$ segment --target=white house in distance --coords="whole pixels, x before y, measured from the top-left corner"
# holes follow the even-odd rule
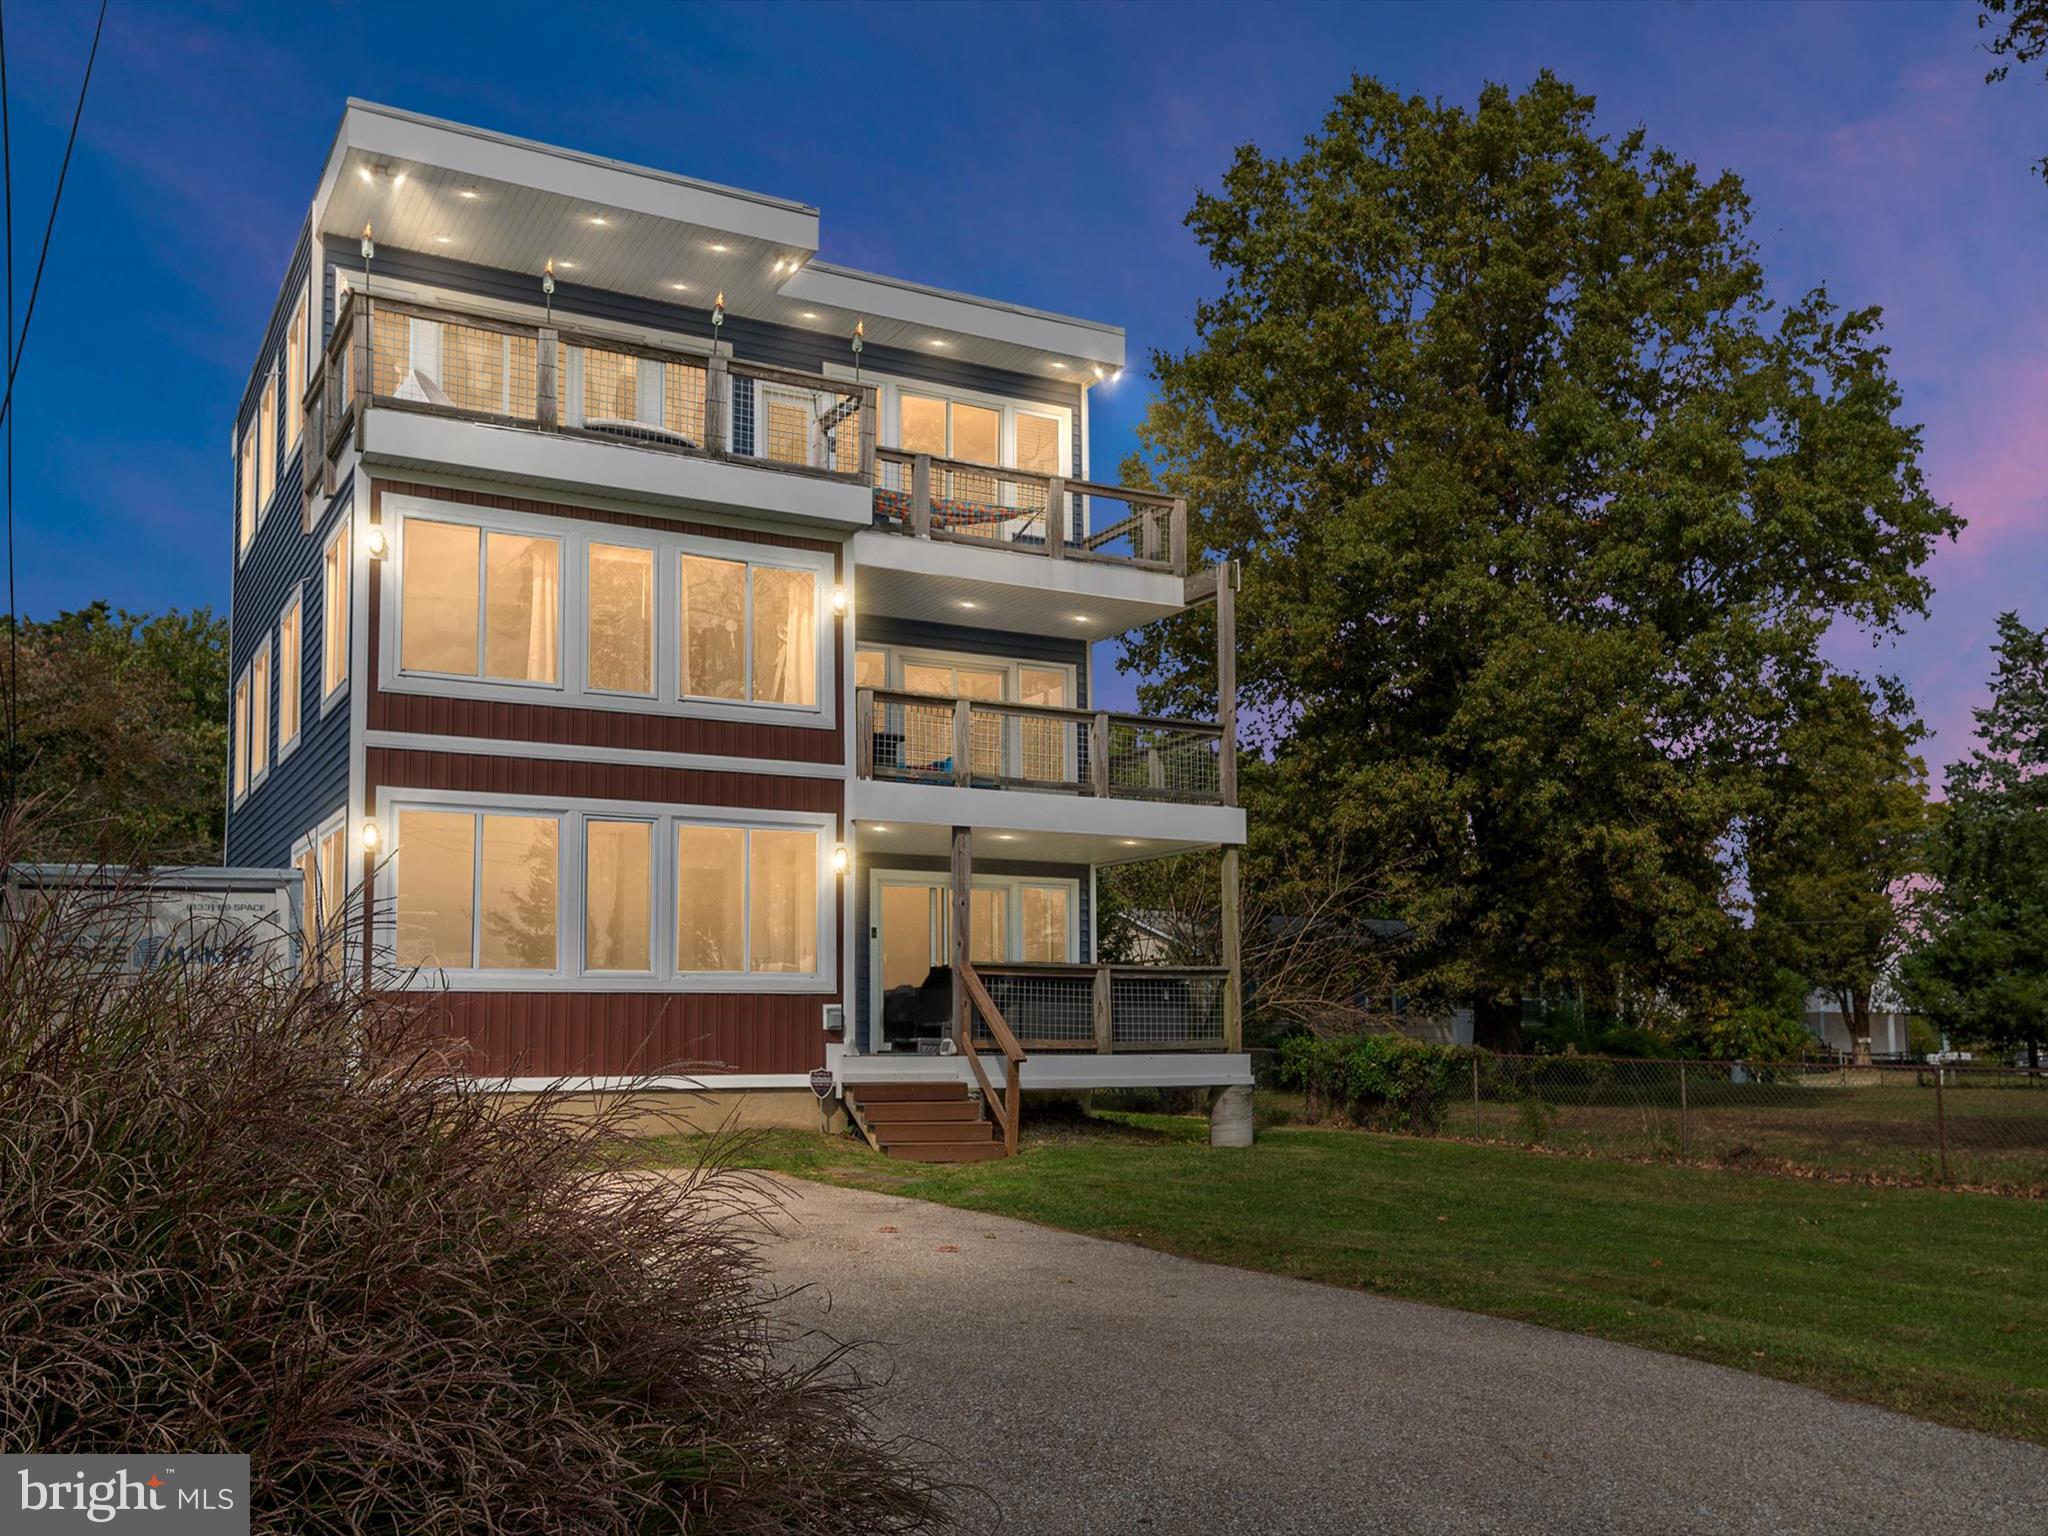
[[[1021,1089],[1250,1084],[1238,1017],[1233,580],[1189,551],[1184,507],[1165,495],[1091,479],[1089,396],[1124,365],[1122,330],[820,260],[821,213],[806,205],[352,100],[318,179],[231,432],[234,709],[227,861],[303,871],[310,955],[394,986],[434,986],[470,1072],[510,1092],[565,1078],[594,1088],[681,1069],[760,1115],[805,1116],[819,1072],[878,1144],[896,1154],[966,1160],[1014,1150]],[[1096,964],[1094,885],[1105,865],[1222,848],[1224,928],[1214,966]],[[1200,602],[1217,604],[1221,698],[1213,720],[1146,719],[1095,708],[1092,669],[1102,641]]]

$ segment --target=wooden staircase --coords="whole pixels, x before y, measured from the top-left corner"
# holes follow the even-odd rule
[[[970,1097],[964,1082],[864,1082],[847,1089],[854,1115],[884,1155],[907,1160],[930,1162],[969,1162],[1003,1157],[1007,1152],[1001,1128],[984,1118],[981,1106]]]

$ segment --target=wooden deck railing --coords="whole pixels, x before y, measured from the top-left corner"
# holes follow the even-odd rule
[[[1176,967],[1108,964],[984,963],[977,967],[978,981],[1004,1019],[1012,1036],[1025,1050],[1098,1053],[1226,1050],[1226,1003],[1230,974],[1226,967]]]
[[[344,299],[323,364],[307,395],[308,419],[320,427],[307,435],[309,496],[317,483],[331,490],[331,466],[352,434],[361,447],[367,405],[599,439],[694,456],[765,464],[781,470],[869,486],[875,479],[876,388],[711,353],[665,349],[559,326],[533,326],[457,310],[351,293]],[[316,445],[328,471],[314,475]]]
[[[875,451],[875,505],[877,525],[922,538],[962,543],[995,544],[1057,559],[1097,560],[1186,575],[1188,553],[1185,501],[1160,492],[1123,487],[882,447]]]
[[[1050,706],[927,695],[897,690],[861,688],[856,705],[858,772],[862,778],[989,788],[1026,789],[1110,798],[1163,800],[1199,804],[1232,804],[1222,762],[1224,727],[1219,723],[1166,719]]]
[[[1002,1130],[1007,1155],[1017,1154],[1021,1111],[1020,1068],[1027,1055],[971,963],[962,963],[957,969],[964,982],[967,1006],[963,1017],[968,1021],[956,1044],[969,1062],[983,1094],[983,1099]],[[998,1096],[974,1042],[984,1031],[1005,1057],[1005,1092]]]

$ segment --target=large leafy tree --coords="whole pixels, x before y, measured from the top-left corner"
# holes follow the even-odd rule
[[[1899,684],[1886,678],[1873,685],[1832,672],[1797,694],[1782,740],[1781,755],[1765,771],[1757,812],[1748,828],[1747,868],[1755,912],[1754,936],[1761,959],[1832,995],[1843,1011],[1856,1055],[1868,1059],[1873,993],[1890,975],[1907,936],[1906,905],[1910,882],[1924,870],[1929,814],[1925,767],[1912,748],[1925,734]]]
[[[1925,939],[1908,958],[1906,973],[1911,999],[1944,1030],[1966,1040],[2025,1045],[2035,1066],[2048,1031],[2048,632],[2036,632],[2010,612],[2001,617],[1990,703],[1975,711],[1979,740],[1969,757],[1948,770],[1946,811],[1932,845],[1934,886],[1924,903]]]
[[[19,735],[13,758],[0,763],[16,796],[36,803],[32,855],[42,858],[166,863],[215,861],[221,856],[226,786],[228,689],[227,624],[206,609],[149,616],[117,611],[100,602],[49,621],[21,621],[18,636],[18,681],[7,670],[6,630],[0,627],[0,689],[10,689]]]
[[[1986,84],[2006,81],[2013,64],[2029,65],[2048,56],[2048,0],[1983,0],[1977,19],[1978,28],[1991,34],[1986,50],[1999,61],[1986,71]],[[2048,154],[2036,162],[2036,169],[2048,181]]]
[[[1521,995],[1568,982],[1599,1010],[1710,985],[1735,944],[1729,848],[1783,727],[1790,688],[1814,675],[1819,635],[1840,619],[1882,629],[1924,605],[1929,548],[1961,524],[1926,492],[1872,309],[1840,310],[1822,290],[1774,306],[1735,175],[1707,177],[1636,130],[1614,140],[1595,132],[1592,99],[1545,73],[1521,96],[1491,85],[1470,111],[1356,79],[1294,159],[1241,148],[1218,191],[1200,194],[1187,220],[1221,276],[1221,292],[1197,308],[1195,346],[1153,358],[1161,395],[1142,433],[1157,474],[1189,500],[1207,547],[1242,562],[1242,702],[1305,824],[1393,871],[1400,914],[1429,937],[1420,983],[1476,1001],[1482,1042],[1514,1043]],[[1215,685],[1205,613],[1136,636],[1125,662],[1151,674],[1150,703],[1195,709]]]

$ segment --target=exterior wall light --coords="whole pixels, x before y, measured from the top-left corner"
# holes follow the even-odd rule
[[[388,536],[384,527],[378,523],[373,523],[368,526],[365,536],[365,546],[367,554],[373,559],[382,559],[387,555],[389,548]]]
[[[833,613],[837,616],[844,616],[848,610],[849,602],[847,591],[843,585],[835,585],[831,595],[831,606]]]
[[[374,820],[365,820],[360,830],[360,843],[365,852],[374,852],[380,844],[381,834],[378,823]]]
[[[831,856],[831,866],[834,876],[844,876],[849,866],[849,854],[846,847],[842,842],[834,846]]]

